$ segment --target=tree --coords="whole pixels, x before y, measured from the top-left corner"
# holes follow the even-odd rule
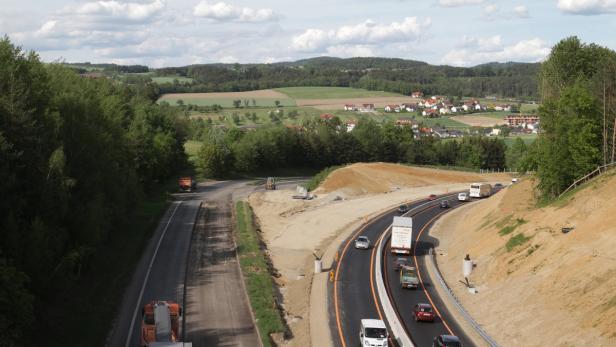
[[[275,103],[276,107],[280,107],[280,101],[279,100],[275,100]]]
[[[224,145],[211,142],[205,142],[202,146],[198,154],[197,165],[203,175],[209,178],[222,178],[229,174],[228,173],[231,162],[231,153]]]
[[[241,100],[233,100],[233,104],[235,108],[240,108],[241,104]]]
[[[253,107],[256,107],[257,103],[255,99],[252,99],[252,103]]]
[[[239,125],[240,123],[240,117],[238,113],[234,112],[232,115],[232,119],[235,125]]]

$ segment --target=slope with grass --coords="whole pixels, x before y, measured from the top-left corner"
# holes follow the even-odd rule
[[[388,97],[397,97],[402,96],[401,94],[381,91],[372,91],[364,89],[341,87],[288,87],[284,88],[277,88],[275,90],[286,95],[291,98],[296,99],[331,99],[354,98]]]
[[[438,222],[431,232],[440,242],[437,260],[445,278],[470,314],[502,345],[530,346],[551,345],[567,346],[580,345],[612,346],[616,344],[616,272],[616,170],[581,187],[571,194],[546,206],[538,207],[534,197],[535,181],[531,178],[527,178],[494,197],[454,211]],[[470,278],[480,292],[474,295],[470,294],[458,280],[462,280],[461,261],[468,253],[477,265]],[[573,231],[566,234],[561,232],[562,227],[574,227]]]

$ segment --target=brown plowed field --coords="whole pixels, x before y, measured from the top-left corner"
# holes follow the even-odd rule
[[[398,105],[402,103],[417,103],[420,99],[408,97],[368,97],[366,98],[355,98],[333,99],[296,99],[297,106],[310,106],[319,109],[327,110],[342,109],[345,104],[353,104],[360,108],[362,104],[372,103],[378,108],[382,108],[390,104],[394,104]]]
[[[503,119],[500,120],[495,118],[479,116],[455,116],[450,119],[472,126],[487,127],[491,127],[497,125],[502,125],[508,123]]]

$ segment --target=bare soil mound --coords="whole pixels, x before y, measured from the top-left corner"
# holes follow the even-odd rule
[[[431,233],[439,239],[440,255],[437,260],[445,278],[465,307],[475,318],[501,345],[522,346],[556,345],[563,346],[583,345],[604,346],[616,346],[616,238],[616,171],[593,182],[566,201],[561,201],[545,208],[536,208],[534,197],[535,181],[526,179],[491,198],[456,210],[438,222]],[[470,254],[477,265],[471,276],[471,280],[477,287],[480,293],[472,295],[457,281],[461,279],[461,263],[465,254]],[[574,227],[569,233],[561,233],[563,227]]]
[[[509,176],[505,174],[481,174],[465,172],[406,166],[397,164],[385,163],[359,163],[342,168],[332,172],[316,191],[317,194],[339,191],[348,196],[391,192],[402,187],[415,187],[453,183],[465,183],[503,180],[503,182],[508,180]]]

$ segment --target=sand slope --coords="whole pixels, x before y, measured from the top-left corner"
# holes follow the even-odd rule
[[[438,222],[432,232],[440,241],[439,247],[443,254],[437,258],[444,276],[466,308],[502,346],[536,346],[545,345],[568,346],[615,346],[616,340],[616,175],[603,177],[575,195],[574,199],[563,206],[538,209],[534,207],[534,181],[528,179],[487,200],[456,210]],[[478,286],[479,294],[470,295],[458,281],[461,277],[461,261],[467,252],[478,264],[470,279]],[[505,247],[508,240],[517,233],[523,233],[529,241],[509,251]],[[516,224],[518,218],[526,222],[507,235],[498,235],[504,227]],[[560,233],[563,226],[574,226],[575,230],[567,234]]]

